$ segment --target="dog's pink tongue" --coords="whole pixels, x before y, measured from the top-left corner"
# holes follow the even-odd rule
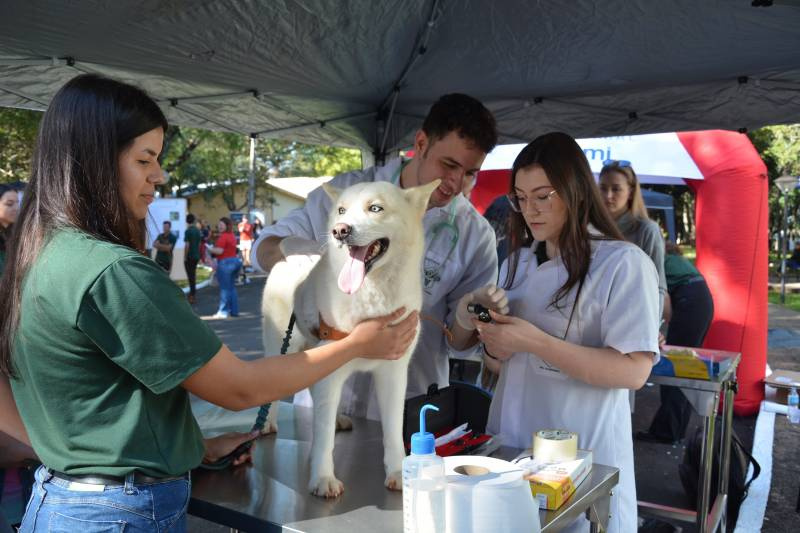
[[[364,258],[365,259],[369,246],[363,246],[359,247],[350,247],[350,259],[343,266],[338,278],[338,286],[345,294],[351,294],[357,291],[363,283],[366,271]]]

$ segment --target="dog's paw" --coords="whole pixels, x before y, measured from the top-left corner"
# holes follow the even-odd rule
[[[333,476],[322,476],[310,482],[309,489],[313,495],[326,498],[336,498],[344,492],[344,487],[341,481]]]
[[[388,475],[385,480],[385,485],[388,489],[398,491],[402,491],[402,471],[395,471]]]
[[[352,420],[349,416],[342,414],[337,414],[336,419],[336,430],[338,431],[351,430],[353,426]]]

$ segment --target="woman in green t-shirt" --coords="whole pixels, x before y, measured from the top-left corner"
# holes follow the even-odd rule
[[[182,293],[161,268],[145,256],[145,216],[164,175],[159,163],[167,122],[157,104],[138,88],[95,75],[81,75],[68,82],[53,98],[41,122],[30,180],[8,252],[7,270],[0,293],[0,430],[32,446],[42,463],[22,525],[22,532],[49,530],[84,531],[87,524],[109,529],[183,531],[190,486],[187,472],[204,460],[232,450],[242,439],[218,439],[207,449],[189,406],[188,392],[228,409],[238,410],[275,401],[308,387],[348,361],[365,353],[381,359],[399,359],[416,335],[416,312],[391,327],[405,310],[358,324],[346,338],[308,351],[250,361],[239,360],[192,311]]]

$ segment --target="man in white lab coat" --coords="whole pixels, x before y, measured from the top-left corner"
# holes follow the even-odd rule
[[[424,220],[426,243],[423,270],[425,292],[420,324],[421,335],[409,367],[407,397],[424,394],[434,382],[441,388],[449,384],[448,354],[451,350],[462,351],[474,346],[477,340],[473,326],[467,319],[456,320],[457,309],[472,300],[490,305],[494,304],[484,288],[497,280],[497,263],[494,232],[488,223],[461,194],[465,184],[475,177],[487,153],[493,149],[497,141],[495,119],[477,99],[461,94],[450,94],[442,97],[432,106],[421,128],[415,135],[413,157],[409,160],[393,159],[384,166],[337,175],[330,183],[340,188],[367,181],[389,181],[405,189],[441,179],[441,184],[432,194]],[[319,188],[310,194],[304,207],[295,210],[262,232],[252,249],[251,263],[267,273],[276,262],[284,259],[279,244],[286,237],[316,239],[320,244],[329,240],[328,216],[331,206],[330,198]],[[342,393],[343,412],[356,416],[378,417],[370,376],[356,375]],[[454,336],[449,344],[444,330],[445,325]]]

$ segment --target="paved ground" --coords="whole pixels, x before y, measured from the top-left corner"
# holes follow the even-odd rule
[[[789,425],[785,416],[777,415],[775,425],[772,484],[762,532],[800,531],[800,515],[794,511],[800,484],[800,426]],[[677,472],[684,450],[683,444],[665,445],[641,443],[635,443],[637,488],[639,499],[669,505],[686,506],[688,503],[681,487]],[[225,320],[210,320],[210,324],[222,339],[238,355],[247,359],[261,356],[260,303],[264,277],[252,277],[252,284],[238,287],[241,311],[241,317]],[[800,314],[785,309],[779,306],[769,305],[770,346],[768,356],[770,367],[800,371]],[[637,394],[636,411],[633,418],[634,430],[645,429],[658,405],[658,387],[647,387]],[[210,317],[216,310],[218,299],[218,289],[209,287],[198,292],[198,303],[194,306],[197,313],[205,318]],[[735,430],[748,445],[752,445],[755,417],[735,418]],[[204,533],[223,533],[228,529],[190,516],[189,531]],[[694,527],[684,527],[679,531],[665,523],[648,532],[694,531]],[[688,435],[701,420],[697,416],[690,425]]]

